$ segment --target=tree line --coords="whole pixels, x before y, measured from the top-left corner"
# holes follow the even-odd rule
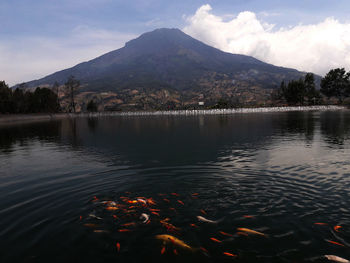
[[[9,88],[5,81],[0,81],[0,113],[51,113],[58,112],[60,109],[57,94],[48,88],[36,88],[34,92],[24,90],[20,88],[13,90]]]
[[[293,80],[286,84],[283,80],[279,89],[273,91],[272,95],[272,100],[275,101],[285,102],[289,105],[315,105],[323,103],[323,95],[329,99],[333,97],[337,98],[339,104],[343,103],[345,98],[350,97],[350,72],[347,73],[344,68],[337,68],[329,71],[324,78],[321,79],[320,90],[316,90],[315,78],[312,73],[307,73],[304,78],[300,78],[299,80]]]

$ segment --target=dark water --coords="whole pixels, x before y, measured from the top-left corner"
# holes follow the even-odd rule
[[[263,262],[328,262],[322,255],[331,254],[350,259],[350,111],[332,112],[304,112],[241,114],[229,116],[103,118],[67,120],[7,126],[0,126],[0,262]],[[194,248],[192,252],[181,248],[168,242],[162,255],[163,243],[154,237],[161,233],[175,236]],[[137,197],[153,198],[155,205],[132,204]],[[267,236],[237,233],[237,228],[247,228],[262,232]],[[222,219],[216,225],[197,221],[198,214],[212,220]],[[117,201],[117,210],[107,210],[102,201]],[[168,230],[159,221],[169,217],[168,222],[179,229],[175,231]],[[150,224],[143,224],[139,218],[142,213],[150,214]],[[332,228],[337,225],[343,226],[337,232]],[[239,255],[233,258],[222,252]],[[223,242],[214,242],[209,238],[215,238]],[[338,242],[344,246],[331,243],[326,240]],[[120,252],[116,247],[116,243],[120,243]],[[199,247],[205,248],[208,252],[204,253]],[[313,223],[324,223],[328,225],[317,225]],[[130,232],[119,232],[127,228]]]

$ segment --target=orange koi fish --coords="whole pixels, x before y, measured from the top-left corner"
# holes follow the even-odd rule
[[[189,225],[192,227],[198,228],[199,227],[195,224],[193,223]]]
[[[196,193],[193,193],[192,196],[198,196],[200,194]]]
[[[220,243],[221,243],[223,242],[215,238],[211,237],[210,239],[215,242]]]
[[[236,257],[239,255],[231,254],[233,253],[223,252],[224,255],[232,257]]]
[[[159,213],[152,211],[151,213],[155,215],[160,216]]]
[[[119,209],[117,207],[109,206],[105,208],[107,209],[106,210],[110,211],[117,210]]]
[[[149,208],[150,211],[156,212],[160,212],[162,210],[159,209],[155,209]]]
[[[245,232],[249,234],[252,234],[264,236],[266,237],[267,236],[263,233],[256,231],[246,228],[237,228],[238,231]]]
[[[165,198],[163,199],[164,201],[169,203],[170,201],[167,199]]]
[[[115,219],[117,219],[119,218],[115,215],[113,215],[114,220]]]
[[[155,238],[162,241],[166,243],[170,243],[174,245],[183,249],[191,250],[192,251],[194,249],[183,241],[173,236],[165,234],[161,235],[157,235]]]
[[[255,217],[250,215],[245,215],[242,217],[247,218],[249,218],[250,219]]]
[[[120,250],[120,243],[118,241],[116,244],[117,252],[121,251]]]
[[[125,232],[129,232],[132,230],[128,229],[119,229],[118,231],[122,233]]]
[[[219,233],[225,236],[227,236],[231,237],[234,235],[221,231],[219,231]]]
[[[178,255],[178,253],[176,249],[173,250],[173,251],[175,255]]]
[[[180,200],[178,200],[176,201],[182,205],[184,205],[184,203]]]
[[[105,230],[95,230],[92,232],[97,233],[109,233],[109,231]]]
[[[178,196],[180,195],[176,193],[171,193],[171,195],[179,197]]]
[[[340,246],[344,246],[342,247],[346,246],[342,244],[335,241],[327,240],[326,239],[327,242]]]
[[[318,225],[326,226],[329,224],[325,223],[320,223],[318,222],[313,224]]]
[[[337,232],[339,232],[339,229],[343,227],[341,226],[337,226],[339,225],[335,226],[334,227],[333,229]]]
[[[208,250],[203,247],[200,247],[201,250],[206,253],[209,253]]]
[[[82,216],[79,216],[79,220],[82,220]]]
[[[203,215],[207,215],[206,211],[202,209],[200,211]]]
[[[156,205],[156,203],[152,198],[148,198],[150,199],[147,199],[147,203],[151,205]]]

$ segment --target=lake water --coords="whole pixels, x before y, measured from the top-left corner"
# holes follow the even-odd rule
[[[350,111],[233,114],[225,116],[189,116],[78,118],[36,123],[0,126],[0,262],[233,262],[328,262],[322,255],[331,254],[350,259]],[[173,242],[164,243],[154,236],[168,234],[177,237],[194,249],[185,249]],[[199,222],[197,216],[219,221],[215,223]],[[266,234],[261,236],[238,228],[247,228]],[[151,217],[146,224],[140,217],[143,212]]]

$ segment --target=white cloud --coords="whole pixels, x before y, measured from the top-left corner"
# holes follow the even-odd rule
[[[300,24],[292,27],[276,29],[276,26],[264,22],[258,19],[255,13],[247,11],[239,13],[238,15],[229,21],[225,20],[225,16],[218,16],[211,13],[212,9],[210,5],[202,5],[193,16],[187,18],[188,25],[184,28],[184,32],[208,44],[227,52],[242,54],[253,56],[263,61],[280,66],[295,68],[300,70],[313,72],[324,75],[332,68],[339,67],[344,67],[350,70],[350,23],[342,23],[333,18],[327,18],[322,22],[312,25],[304,25]]]
[[[67,36],[61,37],[44,37],[40,36],[22,37],[17,37],[5,40],[0,40],[0,56],[1,60],[0,67],[0,80],[4,80],[10,85],[37,79],[60,70],[73,66],[84,61],[90,60],[105,53],[123,46],[125,42],[135,37],[135,35],[100,29],[94,29],[84,26],[79,26],[74,29]]]

